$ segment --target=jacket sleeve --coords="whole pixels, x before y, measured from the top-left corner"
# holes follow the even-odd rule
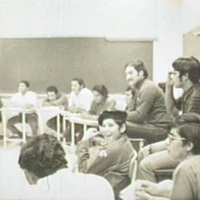
[[[143,123],[150,110],[152,109],[155,99],[156,93],[156,89],[154,88],[146,88],[146,89],[139,92],[138,94],[137,105],[136,110],[132,111],[127,111],[128,117],[127,116],[127,121]]]
[[[109,148],[105,150],[104,155],[99,155],[99,153],[94,151],[89,152],[88,146],[86,144],[87,148],[83,147],[82,150],[85,153],[81,153],[82,155],[80,156],[80,152],[78,157],[79,159],[79,170],[80,172],[89,173],[100,175],[105,171],[103,170],[108,170],[108,168],[112,166],[117,164],[118,162],[120,148],[116,148],[116,146],[114,145],[109,145]],[[88,160],[92,157],[92,162]],[[96,155],[90,155],[94,153]],[[83,143],[80,145],[84,145]],[[80,146],[79,147],[80,149]]]

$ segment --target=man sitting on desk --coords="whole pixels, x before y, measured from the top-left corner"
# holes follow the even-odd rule
[[[29,91],[29,82],[27,81],[22,80],[19,84],[18,90],[19,92],[13,95],[10,101],[10,107],[14,108],[18,108],[25,109],[25,116],[26,124],[27,122],[30,126],[32,130],[32,134],[35,135],[37,134],[38,126],[36,110],[37,104],[37,96],[35,92]],[[15,137],[15,135],[17,135],[21,138],[22,136],[22,132],[15,127],[15,124],[23,122],[22,121],[22,114],[21,112],[17,115],[12,117],[8,120],[7,127],[14,135],[10,137]]]
[[[132,87],[135,91],[133,102],[133,109],[127,111],[128,116],[127,119],[127,133],[129,137],[134,138],[141,138],[145,139],[149,143],[151,143],[165,139],[167,135],[167,128],[170,121],[170,117],[167,113],[164,99],[164,95],[160,88],[154,84],[151,80],[148,79],[148,73],[146,67],[142,61],[139,60],[132,63],[127,64],[125,67],[125,71],[126,79],[130,87]]]
[[[53,106],[61,108],[59,109],[67,110],[68,106],[68,101],[66,95],[62,94],[64,93],[59,93],[58,88],[54,86],[50,86],[46,89],[47,97],[43,102],[42,105],[44,107],[48,107]],[[53,117],[47,121],[47,126],[52,129],[56,131],[57,129],[57,117]],[[62,117],[60,114],[60,120],[61,126],[60,124],[61,130],[62,133]]]

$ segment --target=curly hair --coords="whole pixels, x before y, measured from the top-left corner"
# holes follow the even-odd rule
[[[67,162],[65,158],[65,153],[61,145],[54,136],[46,134],[42,134],[34,137],[25,143],[22,148],[20,154],[18,162],[21,168],[32,172],[39,178],[41,178],[49,175],[54,173],[58,170],[67,167]]]

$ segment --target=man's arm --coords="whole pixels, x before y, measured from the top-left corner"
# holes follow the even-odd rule
[[[111,148],[106,149],[108,150],[102,151],[102,156],[100,153],[96,148],[97,151],[89,151],[89,141],[83,141],[85,142],[80,142],[78,145],[78,150],[79,166],[79,170],[82,172],[96,174],[100,174],[105,170],[106,170],[111,166],[115,165],[118,162],[119,152],[120,151],[119,147],[117,152],[117,148],[116,150],[115,145]],[[92,158],[91,159],[91,160],[88,159]],[[92,159],[92,163],[91,161]]]
[[[197,179],[196,175],[191,168],[187,167],[185,169],[183,168],[179,168],[178,171],[175,171],[174,182],[172,190],[170,197],[170,200],[191,200],[195,199],[194,195],[195,193],[194,188],[198,187],[195,184],[195,180]]]
[[[137,106],[135,111],[127,111],[128,117],[127,116],[127,121],[143,123],[145,119],[148,115],[149,111],[151,110],[155,100],[156,92],[157,92],[156,88],[153,88],[149,87],[142,90],[139,92],[137,102]]]

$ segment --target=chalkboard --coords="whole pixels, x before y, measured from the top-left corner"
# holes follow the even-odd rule
[[[50,85],[56,85],[61,92],[70,93],[70,80],[76,77],[80,77],[85,81],[86,87],[91,89],[96,84],[105,84],[111,93],[123,93],[126,87],[124,72],[124,65],[129,62],[139,59],[143,60],[146,65],[151,78],[152,75],[153,41],[109,41],[103,38],[31,38],[27,39],[0,39],[0,93],[12,93],[17,91],[18,84],[20,80],[28,80],[32,90],[38,93],[45,93],[46,88]]]

